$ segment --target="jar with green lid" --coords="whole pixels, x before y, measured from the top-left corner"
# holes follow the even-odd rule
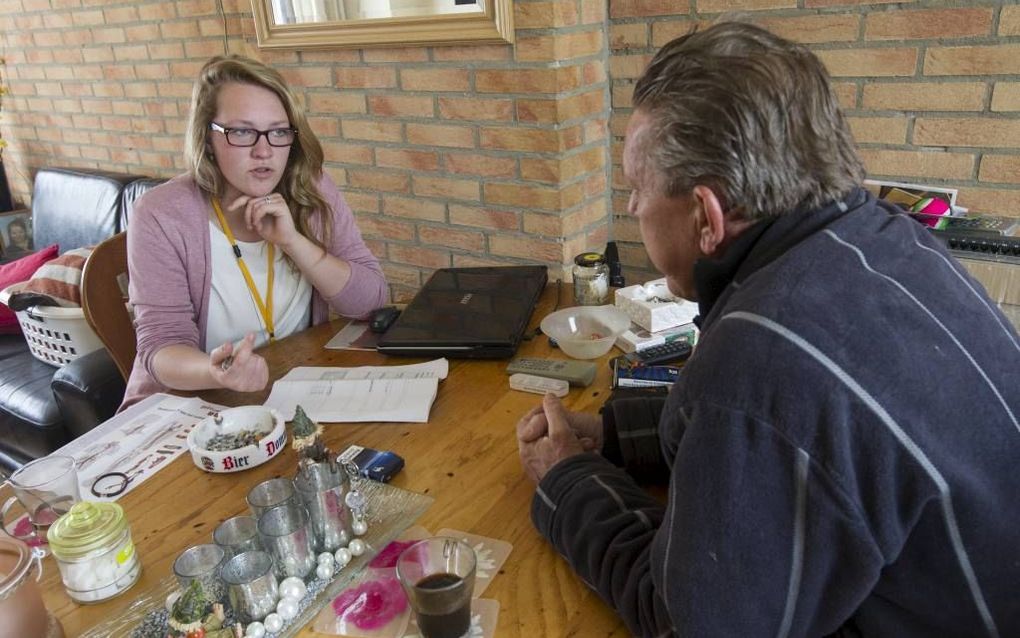
[[[580,254],[575,257],[572,272],[574,291],[575,303],[579,305],[602,305],[608,302],[609,288],[609,270],[603,255],[599,253],[589,252]]]
[[[47,536],[50,550],[58,565],[66,591],[71,598],[80,603],[95,603],[107,600],[129,589],[140,578],[141,566],[122,507],[115,503],[82,501],[76,504],[50,527]]]

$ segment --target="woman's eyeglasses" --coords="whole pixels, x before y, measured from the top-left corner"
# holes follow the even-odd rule
[[[228,144],[237,147],[251,147],[256,145],[260,137],[264,136],[271,147],[286,147],[293,144],[297,135],[296,129],[290,128],[278,128],[267,130],[259,130],[251,128],[226,128],[212,121],[210,125],[211,130],[223,133]]]

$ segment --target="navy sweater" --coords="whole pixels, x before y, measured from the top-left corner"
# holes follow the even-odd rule
[[[665,402],[657,427],[618,408],[606,452],[648,473],[649,458],[663,462],[669,469],[669,496],[665,507],[639,487],[632,476],[596,453],[561,460],[542,480],[532,506],[533,523],[590,586],[618,611],[634,634],[645,636],[822,636],[838,632],[874,636],[1020,636],[1020,338],[980,285],[919,224],[857,190],[846,201],[823,209],[760,223],[739,236],[721,261],[699,263],[696,270],[703,320],[701,342]]]

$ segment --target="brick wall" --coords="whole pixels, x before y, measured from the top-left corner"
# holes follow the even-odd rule
[[[742,11],[742,16],[783,36],[808,45],[827,65],[871,178],[952,186],[959,189],[958,204],[980,212],[1020,217],[1020,7],[1014,2],[967,1],[769,0],[691,0],[689,11],[677,12],[678,3],[665,0],[611,0],[610,9],[613,158],[613,236],[620,240],[634,281],[655,277],[641,245],[636,224],[626,216],[627,192],[620,181],[620,157],[634,79],[659,46],[697,25],[717,18],[722,11]]]
[[[168,176],[182,171],[182,140],[192,82],[205,58],[228,51],[249,54],[279,68],[306,103],[313,126],[325,146],[328,172],[342,185],[371,249],[383,262],[394,299],[407,299],[435,267],[536,262],[549,264],[551,277],[561,277],[574,254],[605,245],[610,221],[606,6],[588,0],[515,2],[516,46],[407,47],[295,52],[258,51],[250,5],[243,0],[199,1],[138,3],[113,0],[0,0],[0,20],[9,89],[0,130],[10,145],[3,158],[16,195],[27,202],[35,169],[48,165],[91,167]]]
[[[7,64],[0,70],[11,92],[4,98],[0,132],[8,143],[3,162],[16,196],[27,202],[35,169],[49,165],[92,167],[168,176],[182,170],[182,138],[192,80],[206,57],[228,51],[256,56],[280,69],[304,99],[327,154],[327,169],[344,187],[371,248],[383,262],[395,300],[407,299],[432,269],[443,266],[540,261],[557,277],[578,251],[601,247],[610,235],[620,240],[628,278],[634,281],[653,277],[634,223],[625,216],[626,193],[619,175],[619,160],[633,81],[659,45],[724,11],[739,10],[783,35],[809,44],[828,65],[872,176],[959,186],[961,204],[976,211],[1020,215],[1020,7],[1004,2],[972,2],[955,9],[942,2],[871,2],[857,0],[514,0],[517,45],[410,47],[294,52],[263,52],[256,49],[250,4],[244,0],[149,2],[89,0],[0,0],[0,41]]]

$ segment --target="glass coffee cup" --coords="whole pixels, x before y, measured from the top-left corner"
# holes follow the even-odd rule
[[[33,461],[16,470],[6,482],[13,490],[15,495],[7,499],[0,510],[0,530],[12,537],[30,544],[45,543],[48,530],[55,521],[70,510],[74,504],[81,500],[80,491],[74,458],[62,455],[51,455]],[[17,502],[27,512],[32,531],[26,535],[11,534],[4,523],[10,510]]]
[[[433,537],[418,542],[406,548],[398,558],[396,566],[397,576],[415,613],[422,638],[459,638],[469,632],[471,621],[471,605],[476,569],[476,554],[469,544],[453,537]]]

